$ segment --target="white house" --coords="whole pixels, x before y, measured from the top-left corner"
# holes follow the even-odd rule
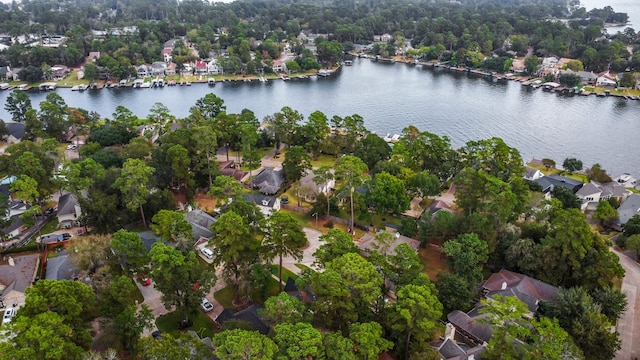
[[[151,68],[151,75],[154,76],[164,76],[166,71],[167,65],[165,62],[159,61],[157,62],[152,63]]]
[[[217,61],[218,60],[213,59],[207,63],[207,70],[208,74],[213,75],[218,75],[220,71]]]
[[[599,74],[596,80],[596,86],[601,87],[613,87],[617,86],[617,76],[611,75],[608,71],[603,73]]]
[[[141,65],[136,68],[137,76],[139,78],[144,78],[148,76],[149,76],[149,71],[148,66],[143,64],[144,65]]]

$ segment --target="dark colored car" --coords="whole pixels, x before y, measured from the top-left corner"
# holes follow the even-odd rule
[[[62,234],[61,234],[64,240],[66,240],[72,237],[73,236],[69,233],[64,233]]]
[[[49,208],[45,210],[44,213],[46,215],[51,215],[56,211],[52,208]]]

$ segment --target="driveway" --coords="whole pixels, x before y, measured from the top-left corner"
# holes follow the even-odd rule
[[[315,229],[309,228],[303,228],[307,238],[308,244],[303,250],[303,257],[301,261],[299,261],[289,256],[283,258],[283,267],[287,268],[297,274],[301,273],[301,269],[294,265],[300,263],[313,268],[313,264],[316,259],[313,255],[316,250],[323,244],[319,239],[319,238],[323,233]],[[277,259],[274,259],[274,264],[277,264]]]
[[[623,313],[616,326],[616,330],[619,332],[621,341],[621,348],[616,355],[615,360],[634,360],[640,358],[640,311],[637,311],[640,306],[640,293],[637,287],[640,282],[640,266],[630,257],[613,249],[610,250],[620,257],[620,262],[626,272],[622,284],[622,291],[627,294],[628,302],[627,310]]]
[[[144,299],[143,304],[146,304],[151,310],[155,318],[156,318],[169,312],[165,307],[161,299],[162,293],[154,288],[153,283],[148,286],[142,286],[138,280],[135,280],[136,285],[142,294]],[[146,329],[144,330],[141,336],[150,336],[151,332],[155,330],[155,326],[152,330]]]

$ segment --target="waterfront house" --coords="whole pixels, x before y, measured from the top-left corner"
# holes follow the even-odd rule
[[[544,174],[539,170],[538,169],[527,166],[526,169],[524,177],[525,180],[532,181],[536,180],[544,176]]]
[[[618,209],[618,224],[624,226],[628,220],[635,216],[640,214],[640,194],[635,194],[635,193],[628,196],[624,202],[622,203]]]
[[[147,65],[143,64],[141,65],[139,65],[136,69],[137,77],[140,78],[144,78],[148,76],[149,76],[149,69]]]
[[[524,73],[526,69],[525,64],[524,58],[517,58],[513,60],[513,62],[510,71],[517,74]]]
[[[569,178],[556,174],[551,175],[542,177],[533,181],[533,182],[541,186],[541,190],[547,199],[550,199],[552,195],[554,187],[558,187],[559,186],[571,190],[574,194],[580,189],[583,183],[577,180]]]
[[[287,70],[286,64],[284,59],[276,59],[278,60],[274,60],[272,68],[273,71],[277,73],[282,72],[286,72]]]
[[[614,199],[619,202],[624,201],[631,192],[618,182],[601,183],[593,181],[589,183],[585,184],[576,192],[576,196],[583,201],[582,210],[590,209],[594,210],[597,206],[598,202],[604,200]]]
[[[164,76],[167,65],[166,63],[161,61],[152,62],[150,74],[152,76]]]
[[[596,86],[601,87],[613,87],[617,86],[617,79],[618,81],[617,75],[613,75],[608,72],[610,71],[605,71],[607,72],[600,73],[597,78],[596,81]]]
[[[184,63],[183,65],[183,69],[180,71],[180,75],[184,76],[188,76],[193,74],[193,67],[192,65],[188,63]]]
[[[242,194],[243,197],[247,202],[254,203],[265,217],[268,218],[274,213],[280,210],[281,206],[281,201],[278,197],[264,195],[260,194]]]
[[[200,75],[207,74],[208,72],[208,65],[206,62],[198,60],[195,64],[195,75]]]
[[[591,71],[579,71],[574,73],[579,76],[581,80],[581,84],[585,85],[594,84],[595,84],[597,77],[597,75]]]
[[[542,62],[540,66],[542,68],[555,68],[559,61],[559,59],[553,56],[551,57],[546,57],[542,59]]]
[[[165,71],[165,75],[169,76],[176,75],[176,72],[177,64],[173,62],[168,62]]]
[[[214,60],[210,60],[207,64],[207,73],[210,75],[217,75],[220,73],[220,69],[217,60],[213,59]]]
[[[54,72],[52,76],[54,80],[59,81],[65,78],[70,72],[70,71],[67,66],[63,65],[55,65],[50,69]]]
[[[31,254],[29,255],[16,255],[0,258],[0,299],[6,306],[23,305],[26,297],[25,290],[35,281],[40,263],[40,254]]]
[[[602,192],[595,184],[591,183],[584,184],[576,193],[576,196],[582,201],[581,210],[584,211],[588,208],[593,208],[599,203],[601,194]]]

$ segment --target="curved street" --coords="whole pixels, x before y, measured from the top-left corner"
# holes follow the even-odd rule
[[[620,334],[621,344],[621,348],[614,359],[618,360],[633,360],[640,359],[640,311],[637,310],[640,305],[640,292],[638,292],[637,285],[640,284],[640,265],[634,261],[631,257],[614,249],[611,249],[620,259],[621,264],[625,270],[625,276],[623,280],[621,290],[627,295],[628,301],[628,305],[626,310],[618,321],[616,329]]]

